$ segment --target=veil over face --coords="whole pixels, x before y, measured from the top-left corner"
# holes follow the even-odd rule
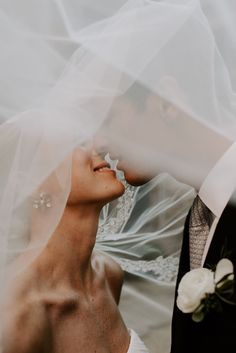
[[[0,127],[0,286],[2,291],[9,276],[8,265],[10,260],[34,248],[34,255],[43,248],[60,219],[70,190],[71,170],[71,153],[74,148],[97,135],[107,136],[110,142],[110,149],[121,155],[125,160],[141,172],[154,175],[161,171],[168,172],[190,184],[198,187],[206,175],[235,139],[236,132],[235,59],[236,48],[235,39],[235,22],[232,17],[236,9],[235,1],[228,0],[128,0],[102,0],[98,2],[90,0],[28,0],[14,1],[0,0],[0,44],[1,48],[0,65],[1,86],[0,91],[0,118],[2,123]],[[50,192],[54,200],[47,223],[43,221],[34,242],[30,241],[28,232],[32,205],[32,195],[50,174],[52,180]],[[16,271],[20,271],[24,268],[19,265]]]

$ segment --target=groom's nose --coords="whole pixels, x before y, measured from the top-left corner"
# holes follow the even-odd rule
[[[96,135],[93,140],[93,147],[99,155],[103,158],[110,152],[109,149],[109,140],[106,136],[100,135]]]

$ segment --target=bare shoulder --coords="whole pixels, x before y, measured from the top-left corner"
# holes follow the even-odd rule
[[[4,322],[3,327],[2,344],[4,353],[37,353],[46,352],[50,345],[51,341],[50,325],[46,313],[44,303],[31,292],[27,295],[21,291],[8,299],[3,308],[3,314]]]
[[[112,293],[118,305],[120,298],[120,296],[124,278],[124,273],[122,269],[118,263],[110,256],[102,252],[98,252],[97,250],[95,254],[97,262],[98,260],[100,264],[104,270],[105,275],[109,285]]]

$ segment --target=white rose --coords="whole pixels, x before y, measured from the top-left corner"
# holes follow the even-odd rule
[[[215,276],[215,283],[219,282],[224,276],[231,274],[233,274],[234,270],[232,262],[229,259],[223,258],[218,263],[216,267]]]
[[[177,305],[180,310],[185,313],[190,313],[194,311],[200,304],[201,300],[204,298],[207,293],[214,293],[215,289],[214,277],[214,273],[208,269],[204,268],[199,268],[191,271],[185,274],[180,282],[178,289]]]

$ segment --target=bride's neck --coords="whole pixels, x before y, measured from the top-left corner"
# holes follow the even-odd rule
[[[96,239],[99,218],[100,208],[94,206],[94,207],[84,205],[81,207],[73,207],[67,206],[57,227],[50,239],[42,255],[40,266],[41,270],[50,273],[50,281],[57,283],[69,282],[70,286],[79,285],[83,286],[90,282],[91,282],[92,272],[91,258]],[[51,271],[47,271],[49,267]]]

